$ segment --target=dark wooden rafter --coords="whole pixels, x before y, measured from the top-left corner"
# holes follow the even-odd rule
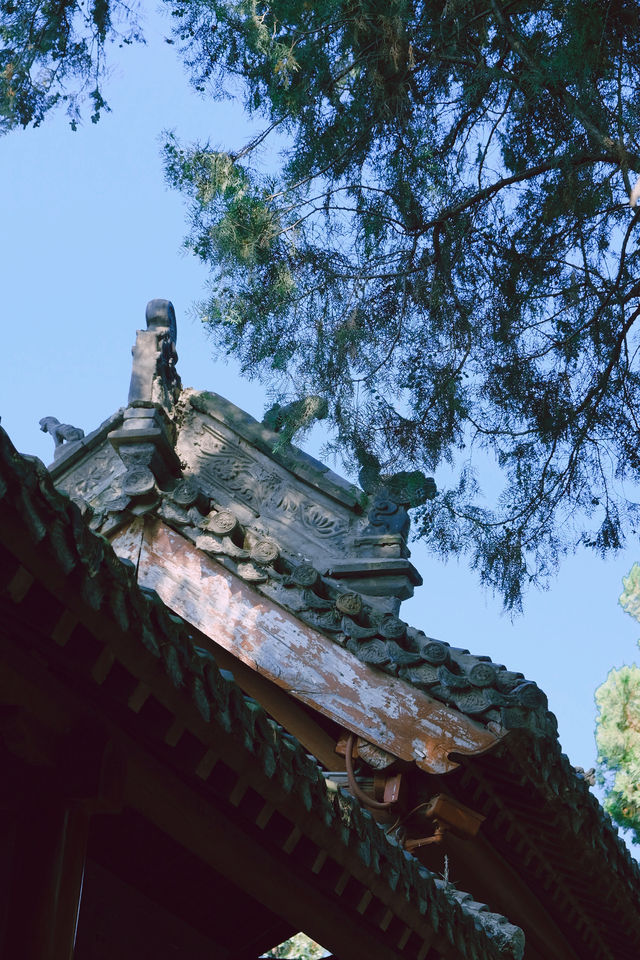
[[[92,834],[85,874],[85,879],[74,960],[104,960],[109,957],[119,960],[140,960],[148,957],[196,960],[241,960],[257,957],[263,950],[261,942],[273,944],[287,938],[291,933],[273,928],[272,935],[255,944],[249,936],[246,951],[243,946],[249,920],[254,927],[254,916],[247,917],[240,930],[234,920],[241,920],[231,911],[216,910],[217,918],[225,917],[229,924],[236,927],[238,948],[237,954],[217,938],[215,943],[200,930],[190,926],[173,904],[163,897],[159,901],[155,887],[151,896],[147,886],[128,882],[94,856],[96,825],[92,823]],[[180,878],[191,893],[196,893],[189,879],[180,870]],[[209,891],[213,903],[225,892],[218,887]],[[167,853],[167,842],[161,838],[158,848],[159,857]],[[226,925],[213,923],[218,937]],[[247,908],[256,902],[246,901]]]
[[[10,841],[14,849],[12,858],[14,865],[6,910],[5,932],[3,942],[4,956],[32,960],[71,960],[82,885],[89,818],[82,806],[52,798],[45,808],[32,798],[23,797],[20,809],[4,813],[3,817]]]

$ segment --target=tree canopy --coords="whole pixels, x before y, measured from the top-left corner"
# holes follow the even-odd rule
[[[198,88],[219,94],[233,77],[241,82],[247,109],[265,115],[265,136],[285,132],[278,169],[262,159],[263,136],[235,152],[204,144],[188,148],[170,136],[166,143],[167,177],[191,199],[190,249],[212,267],[212,290],[202,314],[223,349],[240,358],[247,373],[272,383],[285,397],[324,396],[339,450],[347,464],[373,457],[386,469],[435,472],[441,493],[421,509],[417,531],[444,556],[467,550],[482,579],[503,593],[507,606],[518,605],[523,586],[545,577],[565,551],[581,542],[604,553],[619,546],[637,522],[636,505],[625,486],[637,478],[639,407],[636,320],[640,314],[637,231],[640,215],[629,201],[640,170],[640,11],[636,2],[469,0],[434,3],[411,0],[273,0],[269,3],[184,1],[173,3],[182,47]],[[483,497],[475,475],[494,460],[505,483],[500,495]]]
[[[596,692],[598,711],[596,738],[598,752],[599,778],[606,791],[605,807],[618,825],[629,830],[635,843],[640,843],[640,669],[636,664],[611,670],[606,680]],[[640,620],[640,566],[636,563],[624,581],[624,590],[620,600],[622,606],[635,620]]]
[[[467,552],[483,581],[501,592],[507,606],[517,606],[527,584],[545,579],[565,551],[583,543],[603,553],[618,548],[637,522],[634,486],[638,465],[639,393],[636,320],[640,314],[635,183],[640,173],[640,9],[634,0],[447,0],[446,4],[415,0],[167,0],[179,49],[202,95],[243,94],[247,109],[264,120],[264,132],[247,145],[183,144],[172,134],[165,139],[167,177],[191,202],[188,247],[212,269],[211,292],[201,311],[220,349],[238,357],[246,373],[268,383],[279,402],[314,399],[333,432],[333,444],[347,466],[434,473],[440,493],[418,510],[416,529],[443,556]]]

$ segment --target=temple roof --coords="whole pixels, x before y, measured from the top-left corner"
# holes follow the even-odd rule
[[[568,918],[597,958],[634,958],[632,927],[638,924],[640,872],[581,772],[573,768],[559,746],[556,721],[538,684],[488,657],[431,637],[401,618],[400,604],[422,580],[408,558],[407,527],[411,496],[384,482],[367,495],[215,393],[182,389],[175,372],[174,349],[163,346],[170,326],[155,323],[165,309],[154,307],[155,325],[139,332],[129,404],[86,437],[61,446],[51,471],[54,484],[78,503],[93,531],[116,542],[118,554],[140,561],[141,540],[131,541],[131,531],[147,523],[168,529],[185,556],[202,559],[202,576],[211,578],[214,564],[278,610],[283,610],[347,658],[352,657],[375,678],[387,678],[390,698],[397,689],[414,690],[487,740],[492,750],[472,763],[450,751],[448,769],[460,768],[451,783],[465,803],[483,802],[495,813],[482,829],[506,859],[517,867],[550,909]],[[298,697],[294,682],[283,675],[278,682]],[[150,365],[141,377],[135,366],[142,355]],[[141,634],[151,644],[150,631],[141,625]]]
[[[312,811],[317,823],[329,828],[345,849],[353,849],[369,875],[388,888],[391,896],[399,895],[463,957],[472,960],[521,960],[525,943],[520,929],[432,873],[410,855],[347,793],[328,784],[314,760],[306,754],[297,741],[272,721],[258,703],[244,696],[230,676],[220,671],[212,657],[194,642],[192,629],[163,604],[155,593],[138,586],[133,565],[118,558],[105,538],[90,531],[78,505],[56,490],[42,462],[19,455],[0,427],[0,519],[5,537],[0,537],[0,568],[3,572],[1,593],[20,603],[25,571],[55,593],[55,576],[50,583],[46,570],[70,578],[77,598],[73,613],[92,631],[92,617],[99,613],[100,637],[111,636],[108,667],[103,654],[91,673],[95,682],[116,660],[129,669],[134,662],[153,692],[153,671],[144,664],[159,665],[179,694],[207,727],[206,741],[219,745],[219,737],[233,736],[265,776],[304,811]],[[17,546],[18,570],[6,561]],[[38,563],[30,569],[34,548],[37,552]],[[67,642],[57,635],[58,644]]]
[[[144,399],[134,353],[133,400],[85,438],[59,447],[51,472],[57,487],[92,508],[91,528],[111,538],[136,516],[157,516],[246,582],[367,664],[412,685],[497,733],[518,729],[554,741],[558,727],[544,693],[521,673],[492,662],[490,658],[426,635],[400,618],[400,603],[423,581],[409,559],[407,501],[393,501],[386,489],[370,497],[273,431],[215,393],[176,388],[174,368],[168,381],[157,373]],[[138,332],[138,354],[149,349],[150,330]]]
[[[269,506],[267,516],[247,507],[247,500],[257,506],[257,478],[242,502],[238,494],[223,490],[220,502],[209,495],[207,465],[200,471],[196,465],[158,490],[150,511],[255,588],[354,654],[358,659],[419,688],[491,728],[526,728],[536,735],[556,738],[557,725],[544,693],[521,673],[492,662],[490,658],[430,637],[392,613],[371,603],[371,598],[357,590],[357,580],[333,576],[335,566],[346,566],[345,554],[329,557],[325,553],[328,530],[338,526],[310,499],[307,508],[312,517],[287,543],[277,535],[292,515],[290,502]],[[110,535],[129,518],[141,515],[140,505],[123,490],[113,466],[117,460],[107,438],[122,421],[119,413],[53,465],[51,472],[57,487],[85,500],[93,510],[92,527]],[[201,410],[214,408],[221,416],[238,408],[212,395],[188,391],[180,403],[197,411],[197,424],[202,425]],[[246,414],[245,435],[251,427],[267,447],[278,439]],[[308,536],[322,538],[311,559],[303,553]],[[187,452],[180,432],[176,449],[182,460]],[[77,459],[85,450],[93,453],[89,462]],[[186,419],[192,412],[179,406],[180,415]],[[230,456],[225,450],[221,456],[225,468]],[[352,561],[362,572],[363,560]],[[292,539],[301,550],[291,549]],[[322,531],[315,534],[312,522]]]

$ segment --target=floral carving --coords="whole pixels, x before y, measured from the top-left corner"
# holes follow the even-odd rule
[[[341,612],[351,616],[356,616],[362,611],[363,603],[361,595],[354,592],[338,594],[335,603],[336,608]]]
[[[406,630],[406,623],[395,617],[389,617],[384,619],[380,625],[379,632],[383,637],[389,640],[396,640],[404,637]]]
[[[291,577],[292,581],[297,585],[303,587],[311,587],[317,582],[319,575],[317,570],[310,564],[300,564],[292,570]]]
[[[216,487],[226,490],[231,496],[250,508],[258,515],[265,514],[277,517],[284,515],[291,520],[299,522],[299,529],[316,541],[331,541],[333,547],[340,547],[343,539],[348,530],[348,522],[336,513],[309,499],[287,481],[286,477],[264,469],[259,461],[240,446],[227,439],[224,435],[207,424],[203,424],[200,433],[198,463],[198,470],[201,481],[210,488],[209,493],[213,494]]]
[[[278,546],[273,540],[267,539],[262,539],[255,543],[250,552],[251,558],[260,564],[267,565],[273,563],[277,558],[279,554]]]
[[[492,664],[485,662],[479,662],[474,665],[468,674],[469,680],[472,685],[480,688],[485,687],[494,686],[496,679],[496,671]]]
[[[108,447],[99,451],[92,457],[84,462],[76,469],[57,482],[57,486],[73,497],[78,497],[90,501],[110,485],[113,478],[125,470],[122,462],[112,448]]]
[[[216,534],[220,535],[231,534],[237,525],[237,519],[234,513],[228,510],[221,510],[209,517],[206,527]]]
[[[221,433],[204,424],[199,459],[199,471],[202,478],[215,486],[221,487],[253,509],[258,513],[262,497],[258,480],[260,472],[257,461],[238,446],[231,444]]]
[[[153,492],[155,487],[155,479],[151,470],[147,467],[143,465],[137,465],[129,468],[124,475],[122,482],[123,492],[127,495],[133,497],[146,495]]]
[[[173,490],[171,495],[173,500],[180,506],[187,509],[195,504],[199,498],[200,494],[198,486],[193,478],[188,477],[179,481]]]
[[[310,501],[305,501],[301,506],[300,513],[300,517],[304,526],[311,531],[316,536],[324,539],[337,537],[343,535],[347,529],[347,523],[340,518],[331,515],[316,504]]]

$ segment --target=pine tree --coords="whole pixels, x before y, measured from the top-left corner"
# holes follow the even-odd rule
[[[611,670],[606,680],[596,692],[596,700],[599,712],[597,721],[596,736],[598,751],[599,779],[606,791],[605,807],[618,825],[630,830],[635,843],[640,843],[640,668],[634,664]],[[620,599],[621,606],[632,616],[640,622],[640,566],[636,563],[624,583],[624,591]]]
[[[279,400],[324,397],[337,449],[347,467],[375,458],[385,473],[410,469],[435,474],[441,492],[418,512],[417,529],[430,546],[445,556],[467,550],[483,581],[502,592],[507,606],[517,606],[525,585],[545,579],[565,551],[583,543],[603,553],[619,548],[627,532],[637,529],[637,507],[622,485],[638,475],[640,407],[637,328],[640,292],[635,183],[640,173],[640,9],[637,2],[593,0],[419,2],[415,0],[226,0],[173,0],[178,38],[199,90],[221,96],[230,80],[243,87],[247,109],[265,118],[265,132],[243,148],[207,144],[188,147],[169,135],[165,151],[168,180],[191,200],[191,225],[186,246],[212,268],[212,289],[201,315],[222,350],[239,358],[246,373],[270,384]],[[492,483],[497,468],[503,493],[482,495],[475,470]],[[279,163],[260,162],[270,136],[281,147]]]

